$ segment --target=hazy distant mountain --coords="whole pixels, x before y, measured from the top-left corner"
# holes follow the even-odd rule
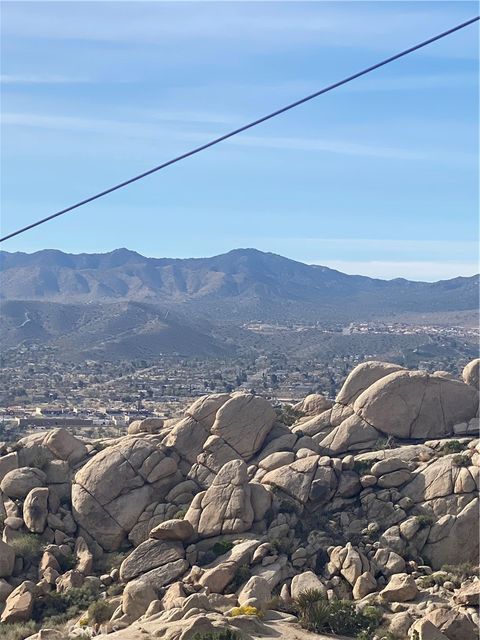
[[[189,259],[147,258],[127,249],[119,249],[109,253],[72,255],[55,250],[44,250],[32,254],[0,252],[0,268],[2,275],[1,295],[4,300],[32,300],[68,303],[111,303],[119,301],[143,302],[169,309],[178,309],[210,317],[212,321],[285,320],[354,320],[368,319],[380,314],[408,312],[458,311],[478,308],[478,276],[457,278],[434,283],[412,282],[401,278],[389,281],[345,274],[322,266],[308,265],[273,254],[250,249],[238,249],[225,254],[209,258]]]
[[[137,302],[100,303],[80,304],[74,303],[66,304],[44,301],[3,301],[1,305],[0,324],[0,343],[3,349],[24,344],[47,345],[53,347],[59,357],[69,358],[118,359],[147,358],[176,354],[188,356],[223,356],[231,351],[224,341],[214,337],[208,324],[189,321],[159,307]]]

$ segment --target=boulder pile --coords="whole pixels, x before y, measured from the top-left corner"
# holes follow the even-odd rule
[[[374,605],[379,611],[383,630],[398,638],[473,640],[477,637],[479,585],[478,568],[480,459],[477,360],[466,366],[461,380],[380,362],[364,362],[350,373],[334,402],[316,393],[292,408],[299,417],[293,425],[284,424],[282,410],[259,396],[243,393],[209,395],[195,401],[178,420],[149,419],[132,423],[125,437],[87,442],[60,428],[24,438],[14,445],[0,444],[0,620],[4,625],[34,620],[45,627],[35,635],[60,640],[59,631],[48,627],[45,612],[55,604],[69,618],[61,637],[82,638],[100,633],[126,640],[152,635],[179,640],[225,630],[247,637],[294,637],[295,605],[301,595],[313,591],[327,602],[350,600],[359,611]],[[72,610],[74,598],[82,599],[83,609],[91,602],[88,614]]]

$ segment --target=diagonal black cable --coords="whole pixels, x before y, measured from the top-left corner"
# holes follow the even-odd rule
[[[0,243],[64,214],[146,177],[171,165],[196,154],[225,140],[245,131],[328,92],[352,81],[377,69],[411,53],[464,28],[480,20],[480,15],[462,23],[390,57],[358,72],[277,110],[191,150],[142,173],[68,207],[39,220],[0,238]]]

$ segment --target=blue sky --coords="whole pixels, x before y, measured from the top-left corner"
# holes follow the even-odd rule
[[[311,263],[323,264],[349,273],[433,280],[478,272],[478,56],[478,30],[475,25],[204,153],[1,245],[7,251],[32,251],[50,247],[72,252],[101,252],[124,246],[149,256],[189,257],[218,254],[236,247],[254,247]],[[31,2],[3,2],[2,67],[2,234],[6,233],[127,178],[241,124],[476,15],[479,4],[472,2]]]

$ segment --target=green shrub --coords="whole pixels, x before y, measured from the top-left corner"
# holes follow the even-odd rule
[[[292,426],[299,419],[304,416],[304,413],[300,411],[295,409],[290,405],[286,405],[282,408],[277,410],[277,414],[279,421],[288,426]]]
[[[268,540],[272,548],[279,554],[288,554],[291,546],[290,542],[287,538],[280,540],[275,538],[275,539]]]
[[[32,635],[38,631],[38,625],[32,620],[24,623],[18,623],[10,624],[2,623],[0,626],[0,640],[23,640]]]
[[[345,600],[337,600],[329,601],[325,599],[321,591],[313,589],[309,589],[300,594],[295,601],[295,605],[301,626],[310,631],[317,633],[327,632],[346,635],[350,637],[363,633],[361,640],[367,639],[379,625],[383,615],[381,611],[373,606],[365,607],[363,611],[358,612],[353,602]]]
[[[442,566],[441,570],[446,572],[452,580],[460,583],[471,577],[479,576],[479,567],[467,562],[456,565],[451,565],[447,564]]]
[[[223,540],[216,542],[213,546],[211,550],[215,555],[217,557],[226,553],[232,549],[234,545],[231,541]]]
[[[105,600],[98,600],[91,603],[88,609],[88,616],[89,622],[96,624],[102,624],[108,621],[111,617],[115,609],[115,607],[112,603]]]
[[[67,554],[59,553],[57,559],[61,569],[61,574],[74,568],[76,564],[76,559],[73,553],[71,552]]]
[[[78,615],[87,609],[98,597],[96,590],[89,586],[84,586],[80,588],[72,588],[64,592],[51,592],[35,598],[32,615],[32,619],[37,622],[43,622],[47,620],[54,622],[64,622]]]
[[[279,512],[289,514],[293,513],[298,514],[299,508],[299,507],[296,503],[291,500],[286,499],[282,499],[280,502],[279,507]]]
[[[423,588],[430,588],[434,586],[442,586],[446,581],[450,579],[448,574],[445,572],[436,572],[429,575],[423,576],[419,578],[419,585]]]
[[[457,453],[464,451],[465,447],[460,441],[456,440],[452,440],[446,442],[439,448],[438,453],[442,455],[447,455]]]
[[[370,472],[372,467],[373,461],[365,460],[355,460],[353,470],[357,472],[360,475],[364,475]]]
[[[117,552],[105,553],[99,558],[95,562],[95,569],[98,574],[109,573],[112,569],[119,568],[122,563],[129,554],[129,551],[115,551]]]
[[[184,519],[188,509],[184,508],[186,509],[181,509],[176,512],[173,517],[175,519]]]
[[[469,467],[471,464],[471,459],[468,455],[464,454],[456,454],[452,459],[453,464],[458,467]]]
[[[234,577],[232,581],[228,586],[228,593],[235,593],[251,576],[250,567],[247,565],[242,565],[237,568]]]
[[[37,535],[28,533],[22,533],[11,540],[10,545],[14,548],[16,556],[21,556],[25,561],[34,562],[39,560],[43,552],[43,544],[41,540]]]
[[[423,515],[417,515],[415,518],[417,524],[422,528],[433,525],[435,521],[434,517],[430,515],[425,515],[421,514]]]
[[[198,633],[193,636],[193,640],[242,640],[242,636],[237,632],[226,629],[221,631],[215,632],[208,632]]]

